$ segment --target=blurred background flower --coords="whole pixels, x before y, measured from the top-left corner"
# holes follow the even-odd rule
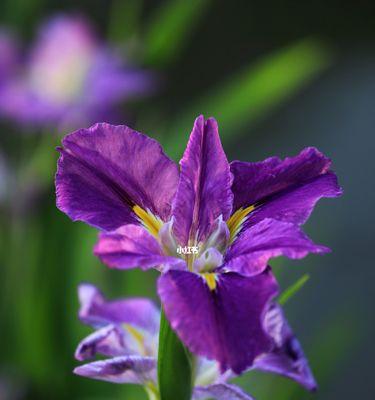
[[[85,18],[74,15],[59,15],[51,18],[41,26],[35,42],[19,64],[15,62],[15,45],[11,39],[0,42],[6,57],[0,66],[4,82],[0,91],[0,110],[3,115],[23,124],[25,128],[32,126],[45,127],[52,129],[75,129],[100,120],[106,121],[114,118],[113,105],[123,100],[149,93],[153,84],[151,74],[140,70],[127,63],[112,49],[97,39],[91,26]]]
[[[0,30],[0,83],[0,88],[7,83],[10,77],[17,62],[18,54],[18,44],[15,39],[11,34],[11,33],[5,30]]]
[[[307,271],[311,279],[300,292],[285,305],[285,313],[305,349],[320,388],[314,398],[319,400],[372,399],[375,387],[372,377],[373,339],[375,332],[372,243],[375,233],[373,174],[375,163],[373,155],[375,119],[373,109],[375,91],[374,8],[372,2],[322,3],[268,2],[240,0],[234,3],[205,0],[158,0],[64,1],[57,4],[43,0],[3,0],[0,4],[0,24],[4,33],[0,35],[0,87],[16,84],[28,100],[32,88],[40,106],[41,91],[49,106],[42,110],[51,114],[50,98],[60,104],[71,98],[80,107],[65,108],[71,112],[56,113],[58,119],[32,119],[29,123],[14,114],[0,120],[0,145],[7,171],[0,185],[7,201],[0,204],[0,329],[3,346],[0,358],[0,397],[7,399],[144,399],[142,390],[81,379],[70,372],[77,365],[72,356],[76,343],[87,333],[74,316],[77,305],[75,290],[80,280],[93,281],[111,297],[155,295],[155,276],[152,272],[108,270],[91,255],[96,233],[82,224],[73,224],[56,209],[52,182],[57,154],[54,150],[57,140],[53,135],[43,135],[44,131],[66,133],[68,123],[89,126],[88,120],[79,122],[76,111],[89,118],[104,118],[101,111],[115,111],[119,120],[161,141],[167,153],[180,160],[195,115],[202,114],[216,117],[228,159],[261,160],[271,154],[282,156],[296,154],[305,146],[316,146],[333,159],[335,170],[345,191],[344,196],[334,202],[323,201],[306,227],[307,233],[334,250],[324,258],[309,257],[301,261],[282,260],[272,263],[283,289]],[[77,29],[75,49],[84,44],[86,60],[94,54],[115,54],[115,73],[105,77],[110,80],[131,68],[134,73],[151,71],[159,77],[157,90],[139,99],[111,93],[111,101],[102,105],[85,101],[93,92],[81,81],[83,65],[87,78],[87,63],[79,64],[79,73],[75,74],[74,62],[53,61],[42,73],[44,61],[50,54],[42,44],[52,39],[37,33],[52,29],[73,14],[74,26],[93,26]],[[286,379],[259,373],[241,377],[239,383],[257,399],[299,400],[313,397]],[[54,76],[69,70],[69,77],[46,84]],[[98,63],[95,69],[108,71],[108,66]],[[65,48],[59,41],[60,55]],[[114,83],[102,82],[106,88]]]

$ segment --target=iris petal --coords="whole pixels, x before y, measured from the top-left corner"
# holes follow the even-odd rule
[[[216,121],[212,118],[205,121],[203,116],[199,116],[196,120],[185,152],[180,162],[181,170],[176,196],[173,203],[173,213],[175,220],[174,231],[181,245],[193,245],[205,240],[212,230],[217,218],[222,215],[224,220],[229,218],[232,208],[233,196],[231,191],[232,177],[227,159],[221,144]]]
[[[130,383],[143,385],[150,381],[156,381],[156,360],[151,357],[127,356],[123,356],[106,360],[89,363],[75,368],[74,373],[78,375],[94,379],[117,383]]]
[[[241,388],[237,386],[224,383],[217,383],[212,385],[204,386],[199,386],[194,389],[193,400],[205,400],[209,399],[220,400],[255,400],[251,396],[243,392]]]
[[[94,125],[90,128],[77,131],[64,138],[56,176],[57,207],[72,219],[83,221],[100,229],[108,231],[116,229],[125,224],[134,223],[140,223],[132,208],[136,205],[150,212],[165,221],[169,218],[172,199],[176,190],[179,175],[177,165],[164,154],[160,145],[154,140],[125,126],[115,126],[102,123]]]
[[[210,288],[208,281],[197,274],[183,271],[170,271],[159,278],[158,285],[158,290],[166,315],[172,326],[186,346],[194,353],[218,361],[223,371],[230,368],[236,373],[240,373],[250,366],[257,355],[269,351],[271,346],[270,338],[264,330],[262,325],[263,315],[271,299],[276,295],[278,288],[277,284],[271,272],[268,270],[254,277],[246,277],[233,273],[220,274],[216,276],[214,288]]]
[[[266,218],[244,231],[234,242],[225,255],[225,260],[223,269],[237,272],[246,275],[253,275],[263,271],[267,266],[269,259],[282,255],[294,259],[299,259],[304,257],[310,253],[325,253],[329,251],[327,247],[315,244],[304,234],[298,226],[292,223],[284,222],[273,219]]]

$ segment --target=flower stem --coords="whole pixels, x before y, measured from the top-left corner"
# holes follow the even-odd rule
[[[165,316],[164,311],[161,314],[159,342],[158,361],[158,380],[160,396],[160,400],[190,400],[192,395],[192,366],[190,354],[181,342],[175,332],[174,332]]]

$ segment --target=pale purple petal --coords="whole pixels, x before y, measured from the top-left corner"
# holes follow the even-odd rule
[[[218,274],[216,282],[216,288],[211,290],[202,276],[194,273],[182,271],[171,271],[161,276],[158,282],[158,290],[166,315],[172,326],[186,346],[194,353],[219,362],[222,370],[232,369],[236,373],[240,373],[250,366],[256,356],[269,350],[271,345],[270,339],[263,328],[262,321],[269,302],[277,294],[278,286],[269,269],[255,277],[244,277],[234,273]]]
[[[96,331],[81,341],[78,346],[75,353],[75,358],[81,361],[93,358],[98,353],[108,356],[118,356],[127,354],[127,349],[125,345],[124,336],[122,329],[115,325],[108,325]]]
[[[94,125],[90,128],[77,131],[65,137],[58,164],[56,179],[57,207],[75,221],[80,220],[103,230],[114,230],[125,224],[138,222],[132,210],[132,206],[136,204],[144,209],[148,209],[153,213],[166,220],[170,214],[172,198],[176,190],[178,179],[178,166],[164,154],[160,145],[154,140],[125,126],[115,126],[104,123]]]
[[[224,382],[226,382],[227,378],[230,380],[232,373],[229,369],[225,374],[221,374],[219,364],[214,360],[209,360],[204,357],[196,357],[195,362],[195,377],[194,382],[195,386],[206,386],[213,383]]]
[[[131,298],[109,301],[106,300],[101,293],[95,286],[88,284],[81,284],[79,287],[79,296],[81,307],[79,313],[79,317],[82,322],[97,327],[104,326],[110,324],[117,324],[126,323],[134,325],[153,333],[157,332],[159,327],[160,312],[151,300],[144,298]]]
[[[108,105],[121,100],[125,100],[142,96],[154,92],[157,85],[157,78],[151,71],[141,70],[123,62],[122,57],[115,52],[107,49],[102,49],[96,56],[92,66],[87,77],[87,85],[84,89],[86,101],[93,106],[100,106],[108,108]]]
[[[246,275],[253,275],[263,271],[267,266],[269,259],[275,257],[282,255],[294,259],[299,259],[304,257],[310,253],[325,253],[330,250],[324,246],[314,244],[300,229],[297,225],[272,219],[266,218],[255,225],[251,226],[238,237],[227,251],[223,268]]]
[[[294,335],[288,323],[285,318],[280,306],[273,304],[270,308],[265,317],[265,328],[274,341],[274,350],[257,358],[254,363],[254,368],[262,371],[280,374],[294,380],[309,390],[313,391],[317,389],[317,385],[306,358],[300,344]]]
[[[305,182],[303,184],[294,186],[274,195],[260,203],[250,214],[245,226],[253,225],[266,218],[271,218],[283,221],[290,222],[297,224],[303,224],[308,218],[318,200],[324,197],[338,197],[342,192],[337,182],[337,176],[333,173],[329,172]]]
[[[295,185],[300,185],[309,180],[327,172],[331,166],[331,161],[315,148],[309,147],[301,151],[301,153],[294,157],[286,158],[283,160],[277,157],[272,157],[260,162],[245,162],[235,161],[231,163],[231,170],[234,176],[234,179],[232,188],[234,196],[234,210],[256,203],[269,196],[278,193]]]
[[[168,222],[163,224],[160,229],[158,233],[158,239],[163,249],[164,253],[174,256],[178,255],[177,251],[179,246],[177,243],[175,236],[174,238],[173,230],[174,218],[172,217]]]
[[[222,219],[221,215],[216,222],[210,235],[204,243],[200,250],[201,254],[205,250],[211,247],[215,248],[222,253],[224,252],[227,247],[230,238],[230,234],[227,223]]]
[[[19,58],[18,49],[18,44],[15,37],[9,32],[5,30],[0,28],[0,83],[0,87],[14,72],[18,65]]]
[[[231,190],[232,177],[227,159],[223,150],[220,140],[216,121],[212,118],[205,121],[203,116],[199,116],[196,120],[185,152],[180,162],[181,172],[177,191],[173,206],[173,214],[175,218],[174,231],[181,245],[186,245],[190,239],[204,240],[209,234],[216,219],[221,215],[225,221],[231,213],[233,197]]]
[[[253,397],[245,393],[242,389],[235,385],[221,383],[205,386],[199,386],[194,388],[193,397],[194,400],[206,400],[210,399],[219,400],[253,400]]]
[[[215,248],[211,247],[206,250],[194,261],[193,268],[194,272],[203,272],[212,271],[218,267],[222,265],[223,257],[223,255]]]
[[[145,270],[151,268],[157,268],[161,270],[165,270],[172,266],[175,268],[186,268],[186,264],[182,259],[164,255],[158,241],[141,226],[133,225],[126,225],[112,232],[105,233],[101,233],[99,240],[95,247],[94,251],[95,255],[99,257],[103,263],[113,268],[125,269],[139,267]]]
[[[75,368],[74,373],[78,375],[94,379],[106,381],[114,383],[121,383],[143,384],[147,382],[156,380],[156,360],[151,357],[127,356],[123,356],[106,360],[94,362]]]

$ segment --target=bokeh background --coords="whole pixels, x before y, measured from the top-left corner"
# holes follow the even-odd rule
[[[255,398],[285,400],[310,399],[373,399],[375,391],[373,373],[375,321],[373,248],[375,235],[374,221],[375,125],[375,6],[371,1],[336,2],[248,1],[171,0],[161,1],[122,0],[98,1],[3,0],[0,4],[1,29],[11,29],[27,48],[34,40],[40,24],[57,14],[80,14],[90,21],[103,41],[117,47],[138,66],[154,73],[158,85],[149,95],[120,104],[120,120],[160,140],[174,160],[180,158],[195,116],[201,113],[217,118],[228,158],[255,161],[274,155],[295,155],[305,146],[315,146],[332,158],[345,194],[341,199],[320,201],[306,228],[312,238],[331,247],[334,251],[325,257],[311,256],[297,262],[278,260],[272,264],[284,288],[308,272],[310,280],[286,305],[286,313],[308,356],[321,388],[313,396],[285,379],[259,373],[250,373],[239,380]],[[0,399],[119,399],[140,400],[146,398],[141,389],[91,381],[72,375],[74,346],[90,330],[78,323],[76,287],[81,280],[96,283],[109,297],[135,295],[155,296],[155,273],[110,271],[92,256],[96,236],[94,229],[72,222],[56,209],[53,182],[57,154],[54,149],[66,131],[53,126],[35,129],[4,116],[0,122],[0,339]]]

